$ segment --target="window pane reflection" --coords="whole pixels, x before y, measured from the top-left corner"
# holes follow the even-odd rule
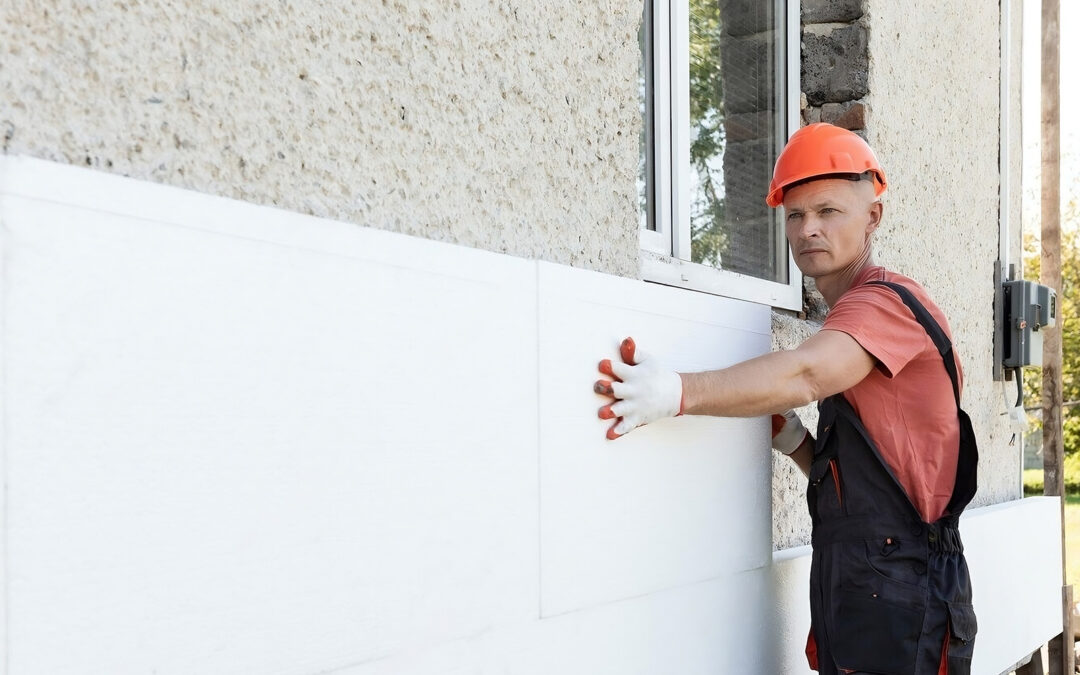
[[[655,230],[654,211],[654,156],[655,152],[653,130],[653,29],[652,18],[653,4],[651,0],[646,0],[643,4],[643,14],[638,34],[639,50],[640,55],[638,77],[639,108],[642,122],[639,134],[639,157],[637,183],[640,227],[644,229]]]
[[[787,255],[777,215],[763,203],[781,132],[782,91],[776,76],[779,31],[772,2],[727,2],[690,0],[689,31],[690,141],[689,186],[692,261],[782,283],[787,282]]]

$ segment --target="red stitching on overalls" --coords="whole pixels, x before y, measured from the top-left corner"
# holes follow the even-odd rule
[[[835,458],[830,460],[830,464],[839,505],[842,506],[842,493],[838,467],[836,459]]]

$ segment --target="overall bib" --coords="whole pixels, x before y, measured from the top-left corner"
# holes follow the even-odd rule
[[[976,628],[971,586],[958,527],[959,516],[976,491],[977,449],[969,418],[960,407],[958,378],[950,341],[935,320],[907,288],[894,283],[874,281],[895,291],[922,325],[941,355],[956,398],[960,439],[956,481],[944,517],[926,524],[869,436],[857,414],[841,393],[819,403],[820,416],[807,496],[813,524],[810,587],[812,626],[807,652],[811,667],[825,674],[857,672],[890,675],[967,675],[970,671]]]

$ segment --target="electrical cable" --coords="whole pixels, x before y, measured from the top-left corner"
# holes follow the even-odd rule
[[[1014,377],[1017,383],[1017,390],[1018,394],[1016,403],[1014,407],[1021,407],[1023,403],[1023,384],[1021,368],[1017,367],[1013,369]]]

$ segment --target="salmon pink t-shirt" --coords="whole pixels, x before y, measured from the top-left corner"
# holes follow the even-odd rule
[[[886,286],[866,284],[874,279],[905,285],[928,310],[951,340],[951,333],[944,315],[921,286],[910,278],[874,266],[864,269],[828,313],[822,329],[841,331],[855,339],[877,362],[877,367],[861,382],[844,392],[882,456],[925,521],[932,522],[942,516],[951,497],[955,481],[959,448],[959,425],[952,385],[940,355],[929,336],[897,294]],[[953,353],[962,388],[962,370],[954,347]]]

